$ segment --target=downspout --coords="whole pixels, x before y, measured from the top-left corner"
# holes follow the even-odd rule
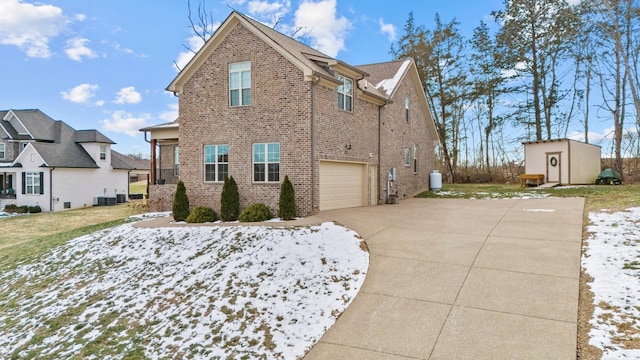
[[[381,180],[381,112],[382,106],[378,106],[378,139],[377,150],[378,154],[377,155],[377,182],[378,180],[377,188],[378,194],[376,194],[377,202],[381,202],[380,194],[381,192],[380,186]],[[379,204],[374,204],[377,205]]]
[[[55,167],[51,167],[53,168],[49,168],[50,172],[50,182],[49,180],[50,188],[50,211],[54,212],[53,197],[53,178],[52,174],[54,169],[55,171]]]
[[[315,193],[316,189],[316,168],[315,170],[316,157],[315,153],[316,149],[315,142],[316,144],[315,133],[315,104],[314,100],[315,96],[315,84],[319,81],[319,77],[314,77],[311,82],[311,109],[310,120],[311,142],[311,175],[312,180],[311,185],[311,201],[312,207],[311,211],[313,214],[315,209],[316,203],[316,197]],[[318,211],[319,209],[319,203],[318,205]]]

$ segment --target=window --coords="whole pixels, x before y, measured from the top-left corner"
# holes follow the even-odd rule
[[[105,145],[100,145],[100,160],[106,160],[106,152],[107,146]]]
[[[280,143],[259,143],[257,144],[253,144],[253,176],[254,182],[279,182],[280,151]]]
[[[405,148],[404,151],[404,164],[407,168],[408,167],[411,165],[410,150],[409,148]]]
[[[416,143],[413,147],[413,169],[414,173],[417,173],[418,171],[418,146]]]
[[[5,144],[3,143],[1,144],[0,145],[0,159],[5,159]]]
[[[229,152],[229,145],[204,145],[204,163],[205,181],[216,182],[222,182],[228,174]]]
[[[348,111],[352,111],[353,88],[353,84],[352,80],[345,77],[341,75],[338,75],[337,78],[344,83],[338,86],[338,108],[342,110]]]
[[[33,172],[24,172],[23,175],[23,194],[43,194],[41,185],[43,173]]]
[[[176,146],[174,148],[174,175],[175,177],[179,176],[179,148],[180,147]]]
[[[251,62],[244,62],[240,63],[234,63],[229,65],[229,76],[230,106],[246,106],[251,105]]]
[[[19,150],[20,152],[25,149],[28,144],[28,142],[22,142],[21,144],[20,142]]]
[[[410,103],[410,99],[409,95],[406,95],[405,100],[405,117],[407,124],[409,121],[409,113]]]

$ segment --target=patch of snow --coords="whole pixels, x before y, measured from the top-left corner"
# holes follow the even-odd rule
[[[129,219],[134,220],[141,220],[152,219],[171,216],[171,212],[148,212],[146,213],[145,213],[129,216]]]
[[[123,351],[142,347],[146,358],[195,358],[301,358],[320,338],[355,297],[363,283],[368,266],[369,254],[361,248],[361,240],[355,232],[333,223],[294,228],[250,227],[235,226],[225,227],[135,228],[130,223],[75,239],[43,256],[39,262],[21,266],[0,275],[0,299],[15,305],[0,312],[0,357],[10,357],[15,351],[37,357],[68,358],[77,356],[80,349],[90,344],[95,345],[94,358],[121,358]]]
[[[603,359],[640,359],[640,349],[625,347],[625,340],[640,342],[640,330],[638,322],[640,315],[640,206],[626,211],[612,212],[590,212],[589,217],[591,224],[586,228],[590,234],[582,261],[582,265],[586,273],[593,277],[593,282],[589,283],[590,288],[594,295],[595,310],[590,323],[592,328],[589,334],[589,344],[603,350]]]
[[[378,89],[383,88],[387,95],[389,97],[401,79],[407,68],[411,62],[410,60],[406,60],[400,67],[392,79],[385,79],[379,82],[375,87]]]

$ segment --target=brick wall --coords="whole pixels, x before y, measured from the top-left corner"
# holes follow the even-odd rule
[[[176,185],[149,185],[149,199],[148,203],[149,207],[149,211],[154,212],[172,211],[173,204],[173,200],[175,193],[176,189]]]
[[[229,174],[233,176],[238,184],[242,208],[256,202],[266,203],[276,214],[281,182],[287,174],[294,185],[299,216],[307,216],[319,210],[319,160],[333,160],[359,162],[375,166],[378,160],[378,123],[379,107],[358,97],[354,86],[353,112],[337,109],[337,86],[328,87],[305,81],[302,71],[241,25],[236,25],[186,83],[179,99],[180,125],[180,178],[184,181],[191,206],[209,206],[219,212],[222,182],[204,182],[204,145],[229,145]],[[418,95],[407,77],[402,84],[393,103],[381,109],[382,125],[382,150],[378,199],[381,204],[386,196],[386,175],[391,166],[398,169],[397,191],[401,197],[409,197],[428,187],[428,175],[434,164],[433,142],[424,121],[429,118],[418,104]],[[252,143],[280,142],[280,183],[253,183]],[[251,106],[229,107],[228,71],[229,63],[251,61],[252,101]],[[419,144],[419,173],[413,174],[413,167],[403,168],[403,147],[413,148],[413,144]],[[404,112],[404,95],[411,94],[411,120],[406,124]],[[311,138],[316,140],[313,148]]]
[[[229,145],[229,174],[235,178],[239,188],[241,208],[256,202],[266,203],[276,214],[281,183],[254,183],[252,167],[252,143],[280,142],[280,182],[288,175],[294,186],[299,215],[309,215],[311,210],[310,194],[311,172],[309,106],[310,84],[305,82],[301,71],[283,58],[273,49],[242,26],[238,24],[185,85],[179,100],[180,122],[180,154],[181,160],[180,177],[184,182],[192,206],[210,206],[219,212],[222,183],[204,182],[203,145]],[[251,61],[252,91],[252,106],[230,107],[228,99],[228,69],[229,63]]]
[[[397,192],[399,199],[409,198],[429,188],[429,174],[435,167],[435,156],[433,139],[438,138],[427,127],[428,122],[432,121],[429,113],[425,113],[418,100],[424,100],[424,94],[418,92],[412,80],[420,81],[412,78],[417,77],[410,68],[408,73],[399,84],[391,103],[383,107],[381,115],[382,120],[381,129],[381,155],[380,187],[382,199],[386,198],[387,179],[388,173],[392,167],[396,167],[397,181],[393,182],[392,193]],[[414,174],[413,159],[413,144],[418,144],[418,172]],[[411,166],[404,166],[404,148],[410,148]],[[405,110],[405,95],[410,95],[409,122],[406,121]]]

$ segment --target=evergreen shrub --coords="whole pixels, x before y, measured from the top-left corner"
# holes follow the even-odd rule
[[[179,181],[177,185],[176,192],[174,196],[173,208],[172,208],[174,220],[177,221],[185,221],[189,214],[189,202],[188,197],[186,193],[186,188],[183,182]]]
[[[268,220],[272,218],[270,210],[265,204],[259,203],[254,203],[242,211],[238,219],[242,222],[260,222]]]

